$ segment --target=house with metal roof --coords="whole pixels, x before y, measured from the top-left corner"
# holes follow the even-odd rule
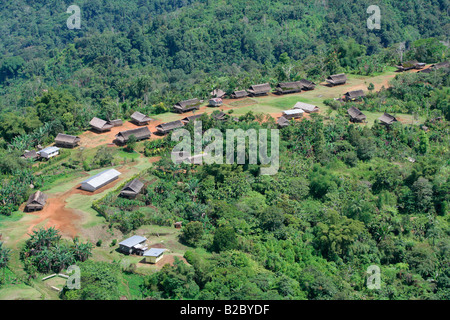
[[[315,112],[319,112],[319,110],[320,110],[318,106],[313,105],[302,102],[298,102],[294,105],[293,109],[300,109],[304,111],[305,112],[310,113]]]
[[[134,235],[134,236],[124,240],[119,243],[119,251],[126,254],[136,254],[141,255],[146,251],[148,247],[145,244],[147,240],[147,238],[138,235]]]
[[[145,251],[143,255],[145,258],[145,260],[146,262],[155,264],[156,263],[163,258],[163,256],[164,252],[168,249],[158,248],[150,248],[149,250]]]
[[[142,182],[137,179],[133,179],[133,180],[128,182],[121,191],[120,194],[120,196],[128,198],[134,198],[141,192],[144,185]]]
[[[223,104],[223,100],[220,98],[211,98],[210,100],[209,98],[208,106],[213,107],[217,107],[222,105]]]
[[[47,199],[47,195],[46,195],[40,191],[36,191],[36,192],[30,195],[26,204],[25,209],[26,212],[41,210],[42,210],[45,204]]]
[[[282,116],[288,120],[292,119],[301,118],[303,115],[304,111],[301,109],[293,109],[289,110],[286,110],[282,112]]]
[[[121,173],[114,169],[108,169],[93,176],[81,182],[81,189],[88,191],[93,192],[106,185],[117,179],[120,175]]]
[[[54,146],[49,146],[51,147],[47,147],[39,151],[37,151],[37,154],[42,158],[49,159],[55,156],[59,155],[59,148]]]

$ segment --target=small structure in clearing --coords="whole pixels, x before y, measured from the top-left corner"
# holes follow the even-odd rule
[[[143,254],[147,249],[147,245],[146,247],[145,243],[147,240],[147,238],[137,235],[135,235],[119,243],[119,251],[126,254],[132,254],[143,255]]]
[[[61,133],[60,133],[56,136],[55,141],[55,145],[61,147],[65,147],[72,148],[77,146],[80,141],[80,138],[76,136],[69,135]]]
[[[89,123],[92,129],[96,131],[101,132],[110,131],[113,126],[114,125],[110,124],[106,121],[96,117],[94,117]]]
[[[174,105],[173,107],[175,112],[182,113],[194,110],[198,110],[201,103],[201,102],[199,99],[195,98],[193,99],[192,99],[181,101]]]
[[[350,101],[361,100],[365,95],[364,91],[362,90],[353,90],[355,91],[350,91],[345,93],[344,96],[344,100],[346,101]]]
[[[181,120],[178,120],[170,122],[164,123],[163,123],[157,126],[156,127],[157,132],[161,134],[166,134],[175,129],[180,128],[184,126],[184,124]]]
[[[59,148],[54,146],[50,146],[52,147],[47,147],[37,152],[38,155],[42,158],[49,159],[55,156],[59,155]]]
[[[42,210],[45,205],[47,199],[47,195],[46,195],[40,191],[36,191],[36,192],[30,195],[26,204],[25,208],[25,212],[30,212],[35,211]]]
[[[147,125],[152,119],[146,115],[136,111],[131,116],[131,122],[135,123],[135,124],[140,126]]]
[[[115,142],[116,140],[118,144],[126,144],[131,136],[133,135],[135,136],[137,141],[146,139],[150,138],[151,134],[150,130],[146,127],[140,127],[142,128],[138,128],[119,132],[115,137]]]
[[[355,107],[352,107],[347,110],[347,112],[350,117],[350,121],[353,122],[364,122],[366,119],[366,115],[363,114],[359,109]]]
[[[310,113],[319,112],[319,110],[320,110],[318,106],[313,105],[302,102],[298,102],[294,105],[293,109],[300,109],[304,111],[305,112]]]
[[[378,118],[381,124],[385,125],[389,125],[393,124],[393,123],[398,121],[395,117],[385,112],[382,116]]]
[[[282,112],[282,116],[288,120],[293,119],[304,117],[303,116],[304,111],[301,109],[292,109],[290,110],[286,110]]]
[[[247,91],[250,96],[254,97],[258,96],[262,96],[266,95],[271,91],[271,87],[269,83],[265,83],[263,84],[259,84],[250,86],[250,87]]]
[[[346,83],[347,79],[346,75],[343,73],[339,74],[331,75],[326,79],[326,83],[327,82],[333,86],[337,85],[341,85]]]
[[[120,196],[133,199],[134,198],[141,192],[144,185],[141,181],[137,179],[133,179],[133,180],[127,183],[121,191]]]
[[[155,264],[160,260],[163,258],[164,253],[166,250],[167,249],[157,248],[150,248],[149,250],[145,251],[143,255],[145,258],[145,262]]]

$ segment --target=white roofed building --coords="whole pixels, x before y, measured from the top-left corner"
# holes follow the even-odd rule
[[[59,155],[59,148],[54,146],[50,146],[52,147],[47,147],[37,152],[37,155],[38,153],[40,157],[47,159],[49,159],[55,156]]]
[[[121,173],[114,169],[111,169],[107,170],[97,174],[86,180],[81,183],[81,189],[93,192],[117,179]]]

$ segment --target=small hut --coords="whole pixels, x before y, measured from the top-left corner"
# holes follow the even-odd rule
[[[127,198],[133,199],[141,192],[144,185],[141,181],[137,179],[133,179],[133,180],[127,183],[123,188],[120,193],[120,196]]]
[[[247,91],[245,90],[237,90],[239,91],[235,91],[231,94],[231,98],[236,99],[247,97],[249,95]]]
[[[193,99],[187,100],[178,102],[178,103],[173,106],[175,112],[182,113],[194,110],[198,110],[201,103],[201,102],[199,99],[195,98]]]
[[[131,116],[131,122],[132,122],[137,125],[142,126],[144,125],[148,125],[149,122],[153,120],[152,119],[146,115],[136,111]]]
[[[265,83],[263,84],[259,84],[250,86],[250,87],[247,91],[250,96],[254,97],[258,96],[262,96],[266,95],[271,91],[271,87],[269,83]]]
[[[55,141],[55,145],[59,147],[72,148],[77,146],[80,141],[80,138],[76,136],[69,135],[61,133],[60,133],[56,136]]]
[[[145,261],[149,263],[155,264],[156,263],[163,258],[163,255],[166,250],[167,249],[157,248],[150,248],[150,249],[144,252],[143,256],[145,257]]]
[[[389,125],[393,124],[393,123],[398,121],[395,117],[385,112],[382,116],[378,118],[381,124],[385,125]]]
[[[312,82],[305,79],[301,79],[303,80],[300,80],[300,82],[302,85],[302,90],[306,91],[309,90],[314,90],[316,85],[316,84]]]
[[[337,85],[341,85],[346,83],[347,79],[346,75],[343,73],[339,74],[331,75],[326,79],[326,83],[327,82],[333,86]]]
[[[180,128],[184,126],[184,123],[180,120],[170,122],[161,124],[157,126],[156,127],[157,132],[160,134],[166,134],[172,130]]]
[[[49,146],[51,147],[47,147],[37,152],[38,155],[42,158],[49,159],[58,155],[59,155],[59,148],[54,146]]]
[[[35,149],[30,151],[29,150],[25,150],[22,156],[21,157],[21,158],[26,159],[31,159],[35,160],[39,158],[39,156]]]
[[[364,122],[366,119],[366,115],[363,114],[358,108],[354,107],[350,107],[347,111],[347,112],[350,117],[350,121],[353,122]]]
[[[287,119],[283,116],[281,116],[277,121],[278,126],[279,128],[283,128],[289,126],[289,120]]]
[[[318,106],[313,105],[301,102],[298,102],[294,105],[293,109],[300,109],[304,111],[305,112],[310,113],[319,112],[319,110],[320,110]]]
[[[115,120],[111,120],[107,121],[107,124],[109,124],[113,126],[114,127],[122,126],[123,124],[123,123],[122,119],[113,119]]]
[[[205,113],[201,113],[201,114],[194,115],[186,117],[180,120],[185,124],[186,124],[192,121],[194,121],[202,117]]]
[[[211,115],[212,118],[216,120],[225,121],[228,119],[228,115],[221,111],[219,112],[214,111]]]
[[[213,98],[209,100],[209,104],[207,104],[211,107],[218,107],[222,105],[223,104],[223,100],[220,98]]]
[[[47,199],[47,195],[46,195],[40,191],[36,191],[36,192],[30,195],[27,202],[25,207],[25,211],[28,212],[42,210],[45,205]]]
[[[353,90],[355,91],[350,91],[345,93],[344,96],[344,100],[346,101],[350,101],[361,100],[365,95],[364,91],[362,90]]]
[[[174,227],[178,229],[182,228],[182,223],[183,222],[179,221],[174,223]]]
[[[282,82],[277,85],[275,89],[275,93],[278,94],[285,94],[296,93],[301,92],[303,86],[301,82],[302,81],[297,81],[293,82]]]
[[[303,117],[303,115],[304,111],[301,109],[292,109],[290,110],[286,110],[282,112],[282,116],[288,120],[293,119],[295,119]]]
[[[137,141],[138,141],[150,138],[151,134],[150,130],[146,127],[140,127],[142,128],[138,128],[119,132],[115,137],[115,140],[120,144],[126,144],[131,136],[133,135],[135,136]]]
[[[409,70],[414,69],[422,69],[426,64],[424,63],[420,63],[416,60],[412,60],[404,62],[401,64],[396,66],[398,72],[399,70],[400,72]]]
[[[145,244],[147,240],[145,237],[137,235],[133,235],[133,236],[120,242],[119,245],[119,251],[126,254],[132,254],[143,255],[143,253],[147,250],[147,246]]]
[[[92,129],[96,131],[101,132],[110,131],[113,126],[112,124],[108,124],[108,122],[104,120],[94,117],[89,123]]]
[[[221,98],[221,99],[225,97],[226,93],[226,92],[220,89],[216,89],[211,92],[210,91],[210,95],[214,98]]]

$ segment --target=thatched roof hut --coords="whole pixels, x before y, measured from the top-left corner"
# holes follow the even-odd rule
[[[175,129],[180,128],[184,126],[184,124],[181,120],[177,120],[175,121],[170,122],[166,123],[163,123],[157,126],[156,127],[158,133],[162,134],[166,134],[171,131]]]
[[[265,83],[263,84],[259,84],[250,86],[250,87],[247,91],[250,96],[259,96],[266,95],[271,91],[271,87],[269,83]]]
[[[133,179],[133,180],[127,183],[122,189],[120,193],[120,196],[128,198],[135,198],[141,191],[144,186],[144,183],[137,179]]]
[[[113,120],[108,120],[110,121],[106,122],[114,127],[122,126],[123,124],[123,123],[122,119],[115,119]]]
[[[287,119],[283,116],[281,116],[277,121],[278,127],[281,128],[287,127],[289,124],[289,120]]]
[[[344,95],[344,99],[347,101],[351,101],[358,100],[364,97],[365,95],[364,91],[362,90],[353,90],[355,91],[350,91],[345,93]]]
[[[151,121],[153,120],[153,119],[144,114],[141,113],[137,111],[131,115],[131,122],[135,123],[137,125],[141,125],[139,126],[146,125]]]
[[[293,82],[279,82],[275,89],[275,93],[279,94],[283,94],[296,93],[301,92],[303,86],[301,82],[302,81],[297,81]]]
[[[319,112],[319,110],[320,110],[318,106],[313,105],[302,102],[298,102],[294,105],[293,109],[302,109],[303,111],[308,113]]]
[[[115,140],[120,144],[126,144],[128,141],[131,135],[135,136],[137,141],[150,138],[151,134],[150,130],[146,127],[140,127],[142,128],[138,128],[119,132],[115,137]]]
[[[113,126],[113,125],[107,123],[107,121],[94,117],[89,123],[92,129],[97,131],[100,132],[110,131]]]
[[[423,63],[420,63],[416,60],[411,60],[409,61],[404,62],[401,64],[396,66],[398,72],[399,71],[406,71],[412,69],[421,69],[427,64]]]
[[[186,124],[192,121],[194,121],[200,118],[205,114],[207,113],[200,113],[202,114],[198,114],[186,117],[180,120],[185,124]]]
[[[302,90],[314,90],[316,85],[316,84],[312,82],[305,79],[301,79],[303,80],[300,80],[300,82],[302,85]]]
[[[390,125],[397,121],[398,121],[395,117],[385,112],[382,116],[378,118],[381,124],[386,125]]]
[[[191,99],[179,102],[173,106],[175,112],[181,113],[190,111],[194,110],[198,110],[201,103],[201,102],[199,99],[195,98],[193,99]]]
[[[69,135],[61,133],[60,133],[56,136],[55,141],[55,145],[59,147],[67,147],[72,148],[76,146],[77,146],[80,141],[80,138],[76,136]]]
[[[210,95],[214,98],[224,98],[224,97],[226,94],[226,92],[220,89],[216,89],[211,92],[210,91]]]
[[[26,204],[25,209],[26,212],[41,210],[42,210],[45,204],[47,199],[47,195],[46,195],[40,191],[36,191],[36,192],[30,195]]]
[[[247,91],[245,90],[237,90],[239,91],[235,91],[231,94],[231,98],[236,99],[247,97],[249,95]]]
[[[347,80],[345,73],[341,73],[341,74],[330,75],[326,80],[328,83],[334,86],[334,85],[338,85],[345,84]]]
[[[363,114],[358,108],[354,107],[350,107],[347,111],[350,117],[350,120],[353,122],[361,122],[366,120],[366,115]]]

